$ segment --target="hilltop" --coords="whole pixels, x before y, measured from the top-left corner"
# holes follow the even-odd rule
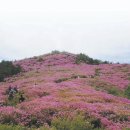
[[[66,52],[62,53],[57,52],[25,59],[13,62],[14,65],[18,65],[22,67],[22,72],[18,74],[11,77],[6,78],[5,81],[0,83],[0,102],[4,104],[0,108],[0,124],[17,124],[26,126],[31,127],[33,126],[38,127],[42,126],[46,123],[51,126],[53,125],[59,130],[63,130],[57,126],[62,125],[66,125],[61,123],[61,117],[66,124],[70,122],[65,122],[68,119],[74,119],[75,115],[79,114],[83,116],[84,120],[81,118],[79,118],[82,123],[86,120],[89,124],[87,125],[89,130],[101,129],[116,130],[120,130],[130,128],[130,91],[129,87],[130,81],[130,64],[109,64],[108,62],[104,62],[87,57],[86,56],[87,61],[85,61],[83,57],[82,60],[79,59],[80,62],[76,63],[77,55]],[[8,97],[6,91],[10,85],[13,86],[17,86],[20,93],[24,95],[26,100],[20,104],[17,100],[17,95],[14,100],[8,102]],[[83,130],[87,130],[85,127],[85,129],[81,128]]]

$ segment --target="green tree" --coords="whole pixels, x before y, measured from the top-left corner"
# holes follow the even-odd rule
[[[22,69],[21,68],[19,65],[12,65],[14,64],[10,61],[2,61],[0,64],[0,83],[2,80],[3,82],[5,78],[16,74],[20,73]]]
[[[88,56],[84,54],[81,53],[77,55],[76,58],[76,64],[85,63],[95,65],[97,65],[104,62],[101,61],[96,59],[91,58]]]

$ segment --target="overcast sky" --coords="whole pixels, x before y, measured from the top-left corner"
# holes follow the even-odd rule
[[[116,62],[118,61],[123,63],[130,62],[130,4],[130,0],[0,0],[0,59],[11,60],[20,59],[50,52],[54,50],[66,51],[74,53],[78,53],[82,52],[94,58],[100,58],[98,59],[108,60]]]

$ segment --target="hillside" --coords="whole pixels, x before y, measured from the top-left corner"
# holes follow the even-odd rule
[[[94,128],[102,127],[106,130],[120,130],[130,128],[130,97],[127,93],[128,87],[130,83],[130,64],[104,64],[94,65],[82,63],[78,64],[75,63],[76,55],[68,53],[60,53],[58,54],[48,54],[30,58],[14,62],[14,64],[20,65],[23,69],[21,73],[6,79],[6,82],[0,82],[0,100],[1,104],[5,104],[0,107],[0,123],[3,124],[18,124],[28,126],[43,126],[46,122],[49,126],[54,117],[72,117],[78,113],[82,113],[86,119],[92,120],[94,121],[90,121]],[[21,103],[15,101],[10,105],[6,91],[9,86],[17,86],[19,91],[25,96],[25,101]]]

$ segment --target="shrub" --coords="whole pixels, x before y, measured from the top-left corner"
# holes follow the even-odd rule
[[[45,124],[51,125],[51,122],[54,115],[57,114],[57,110],[54,108],[47,108],[42,110],[38,112],[36,113],[38,114],[34,113],[36,114],[31,114],[29,118],[30,118],[30,120],[27,125],[27,126],[32,127],[38,127],[36,128],[43,126]]]
[[[49,126],[44,126],[37,129],[35,128],[28,128],[21,126],[5,125],[0,125],[0,130],[56,130],[56,129],[52,127],[51,129]]]
[[[2,124],[15,125],[22,124],[27,125],[28,121],[26,120],[30,119],[30,115],[25,112],[21,110],[19,110],[14,107],[7,106],[9,107],[0,107],[0,124]]]
[[[47,126],[44,126],[38,129],[39,130],[58,130],[56,128]]]
[[[116,96],[120,95],[120,91],[116,88],[113,87],[107,90],[109,94],[115,95]]]
[[[41,92],[43,93],[39,93],[38,96],[41,97],[50,95],[50,93],[46,92]]]
[[[83,78],[87,78],[87,76],[85,75],[74,75],[70,77],[72,78],[71,79]]]
[[[126,92],[124,92],[126,97],[129,99],[130,99],[130,84],[125,91]]]
[[[20,95],[19,94],[15,94],[17,95],[14,95],[14,98],[10,100],[8,99],[6,100],[4,105],[9,106],[15,106],[19,103],[19,99]]]
[[[23,96],[24,92],[22,91],[18,91],[20,92],[13,93],[13,98],[8,98],[10,97],[6,98],[6,99],[4,103],[5,106],[17,106],[15,105],[19,104],[19,99],[22,93]],[[9,95],[8,94],[8,96],[9,96]]]
[[[95,128],[98,122],[99,123],[98,121],[93,122],[93,124],[91,124],[91,121],[85,119],[84,116],[80,115],[78,115],[76,116],[71,119],[68,117],[69,118],[65,117],[61,117],[55,118],[52,122],[52,126],[56,128],[58,130],[95,130]],[[93,125],[94,123],[95,125],[95,126]],[[98,129],[97,127],[96,129]],[[98,125],[99,127],[99,124]]]
[[[4,78],[14,75],[20,73],[22,69],[21,68],[19,65],[15,65],[17,66],[13,65],[13,63],[9,61],[2,61],[0,64],[0,82],[5,80],[4,79]]]
[[[39,62],[43,62],[45,60],[41,57],[40,57],[36,60]]]
[[[27,130],[22,127],[18,126],[14,126],[4,125],[0,125],[0,130]]]
[[[53,54],[60,54],[61,52],[57,50],[54,50],[50,53]]]
[[[18,126],[8,125],[2,125],[1,123],[0,128],[0,130],[35,130],[31,128],[26,128],[22,126]]]
[[[96,68],[95,71],[95,76],[100,76],[100,68]]]
[[[76,62],[75,60],[76,64],[85,63],[95,65],[99,65],[97,64],[103,63],[99,60],[91,58],[88,56],[84,54],[81,53],[77,55],[76,58]]]
[[[93,119],[91,122],[91,123],[93,126],[93,128],[101,128],[101,123],[100,119]]]
[[[38,119],[35,117],[31,116],[31,119],[29,123],[29,127],[39,127],[41,125],[38,123]]]
[[[108,61],[104,61],[103,64],[109,64],[109,62]]]
[[[61,82],[69,80],[69,78],[63,78],[61,79],[55,80],[55,83],[61,83]]]

